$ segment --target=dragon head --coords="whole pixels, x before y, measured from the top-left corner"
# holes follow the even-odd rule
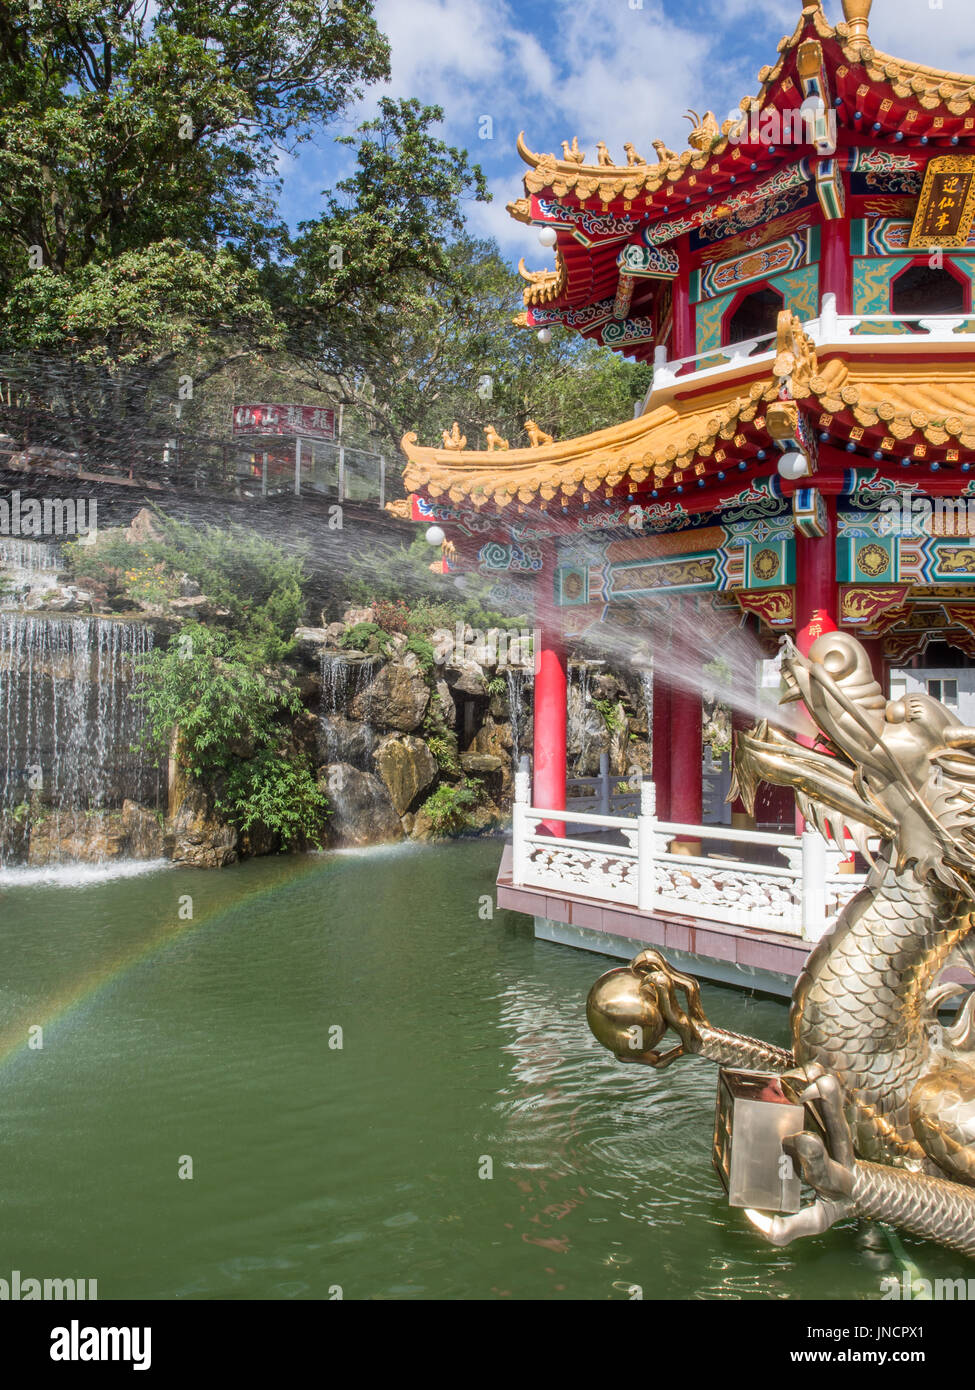
[[[793,787],[801,815],[842,846],[848,833],[866,855],[868,836],[878,835],[893,847],[898,869],[912,864],[922,879],[930,876],[975,897],[975,803],[975,729],[965,728],[946,706],[924,694],[889,701],[874,677],[865,648],[849,633],[834,630],[818,637],[805,657],[788,638],[784,638],[782,703],[801,700],[819,732],[816,747],[805,747],[763,723],[737,740],[733,795],[740,795],[750,807],[760,780]]]

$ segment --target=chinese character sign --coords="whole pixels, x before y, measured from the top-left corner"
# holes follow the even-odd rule
[[[240,405],[232,409],[232,432],[234,436],[289,436],[329,441],[335,439],[335,414],[333,410],[319,407],[261,403]]]
[[[975,216],[975,158],[968,156],[946,156],[932,159],[928,164],[911,236],[911,247],[949,247],[966,246]]]

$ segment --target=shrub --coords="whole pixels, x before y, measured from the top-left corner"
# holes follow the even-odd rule
[[[160,758],[166,755],[175,729],[179,731],[181,757],[192,777],[212,791],[216,810],[243,831],[261,820],[288,848],[304,842],[319,843],[328,807],[324,794],[317,788],[308,756],[285,751],[286,721],[301,711],[301,701],[291,673],[256,664],[253,648],[227,634],[194,623],[185,625],[176,643],[150,651],[140,664],[140,683],[134,694],[146,707],[148,730],[144,741]]]
[[[341,635],[337,644],[342,648],[387,655],[390,649],[388,635],[376,622],[361,622],[354,625]]]
[[[426,799],[421,808],[429,818],[433,829],[439,834],[451,834],[460,832],[469,825],[469,814],[479,802],[481,793],[481,784],[475,780],[466,779],[458,784],[443,783]]]
[[[407,633],[411,613],[403,599],[391,600],[380,599],[373,602],[371,606],[375,623],[388,633]]]
[[[436,663],[435,655],[433,647],[429,640],[423,636],[413,635],[407,641],[406,650],[413,653],[417,656],[424,673],[427,677],[432,676]]]

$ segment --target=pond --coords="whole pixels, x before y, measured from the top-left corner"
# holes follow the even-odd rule
[[[628,1299],[638,1287],[644,1298],[877,1298],[882,1277],[902,1270],[883,1233],[851,1224],[779,1252],[765,1245],[726,1203],[709,1163],[716,1069],[690,1058],[661,1073],[617,1065],[589,1036],[584,1007],[589,986],[610,961],[533,939],[529,920],[491,909],[499,844],[484,841],[255,860],[215,874],[160,866],[5,872],[0,880],[0,1169],[3,1173],[0,1276],[98,1279],[98,1298],[241,1299]],[[716,1023],[785,1043],[786,1006],[719,987],[705,987],[705,1004]],[[904,1243],[925,1277],[968,1276],[968,1264],[926,1243]]]

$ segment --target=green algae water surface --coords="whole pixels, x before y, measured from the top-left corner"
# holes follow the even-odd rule
[[[766,1246],[726,1204],[709,1164],[716,1069],[690,1058],[661,1073],[616,1065],[587,1033],[585,995],[608,960],[534,940],[527,919],[489,910],[500,845],[474,842],[253,861],[216,874],[172,868],[5,872],[0,885],[0,1277],[96,1279],[99,1299],[381,1299],[878,1298],[881,1278],[902,1272],[885,1240],[852,1224],[781,1252]],[[716,1022],[781,1043],[788,1037],[785,1005],[706,985],[705,1005]],[[967,1276],[968,1265],[928,1244],[906,1241],[906,1249],[925,1277]]]

